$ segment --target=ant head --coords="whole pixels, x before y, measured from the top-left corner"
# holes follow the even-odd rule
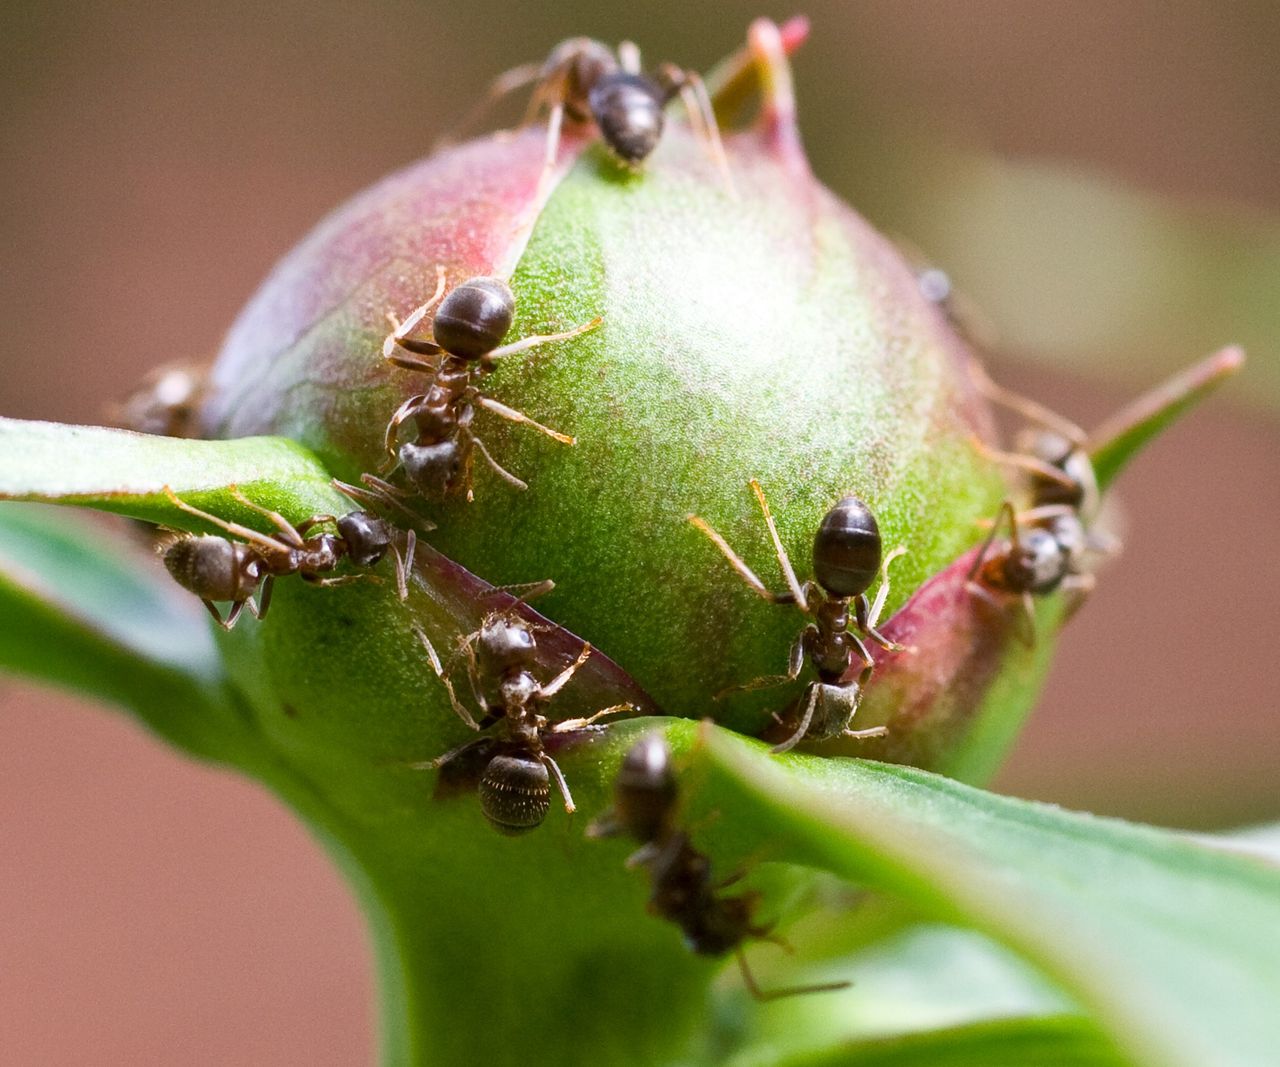
[[[875,517],[867,505],[856,496],[848,495],[836,503],[823,518],[814,539],[813,554],[815,577],[820,586],[833,597],[848,598],[860,595],[870,587],[880,567],[882,552],[881,537]]]
[[[163,557],[164,566],[179,584],[202,599],[236,601],[247,599],[253,593],[264,576],[262,560],[248,545],[212,535],[179,538],[166,548]]]
[[[520,835],[534,829],[543,822],[550,807],[550,779],[546,766],[534,756],[519,753],[493,756],[479,781],[479,795],[483,814],[498,832],[510,836]]]
[[[427,443],[409,441],[400,446],[399,458],[408,480],[417,490],[430,499],[440,499],[458,487],[465,472],[469,444],[454,436]]]
[[[1059,584],[1065,576],[1067,567],[1067,553],[1052,531],[1038,526],[1023,530],[1010,549],[1003,566],[1005,582],[1014,592],[1048,593]]]
[[[670,748],[662,734],[650,733],[637,740],[628,751],[620,767],[615,784],[614,818],[619,826],[638,841],[647,842],[655,840],[672,821],[678,792]]]
[[[384,556],[392,544],[393,530],[387,520],[363,511],[354,511],[338,518],[336,524],[339,535],[345,544],[348,557],[358,566],[366,567],[376,565]]]
[[[491,615],[484,620],[478,634],[479,652],[501,669],[533,666],[536,662],[537,646],[532,630],[508,610]]]
[[[433,335],[437,344],[451,355],[468,360],[478,360],[498,347],[509,330],[514,317],[515,297],[508,285],[498,277],[476,277],[461,283],[446,296],[438,308],[433,321]]]
[[[589,94],[590,109],[607,147],[626,164],[633,165],[642,162],[656,147],[664,126],[664,93],[649,77],[617,71],[601,79]]]

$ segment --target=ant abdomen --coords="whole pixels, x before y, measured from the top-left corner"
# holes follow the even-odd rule
[[[815,535],[813,546],[814,573],[817,581],[831,595],[842,598],[853,598],[863,593],[871,586],[879,571],[882,554],[882,542],[877,522],[869,507],[859,497],[848,495],[839,500],[824,516]]]
[[[536,757],[519,753],[510,755],[496,755],[489,762],[480,780],[478,789],[481,809],[486,818],[497,831],[511,837],[531,831],[541,825],[550,809],[550,778],[547,767]]]
[[[436,343],[445,351],[466,360],[477,360],[496,349],[509,331],[514,318],[515,298],[509,286],[499,277],[481,276],[469,279],[452,290],[444,299],[435,314],[432,329]]]
[[[167,570],[178,584],[202,599],[217,601],[243,601],[255,592],[264,575],[263,560],[250,546],[212,535],[179,537],[163,551],[163,561]]]

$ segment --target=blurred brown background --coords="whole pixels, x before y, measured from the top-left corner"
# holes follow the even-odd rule
[[[995,367],[1007,381],[1091,425],[1141,384],[1230,340],[1248,343],[1252,362],[1242,385],[1171,433],[1123,479],[1129,549],[1064,639],[1046,698],[997,786],[1012,793],[1170,825],[1212,827],[1280,817],[1276,658],[1270,629],[1280,508],[1277,345],[1280,340],[1280,65],[1280,7],[1270,3],[934,2],[810,3],[815,35],[797,60],[803,127],[818,173],[886,230],[920,245],[980,300],[1019,359]],[[235,313],[273,262],[326,211],[375,178],[421,153],[498,72],[571,35],[635,36],[652,56],[703,68],[738,45],[750,17],[764,12],[754,4],[556,5],[319,2],[23,4],[0,9],[0,319],[4,324],[0,414],[90,422],[144,370],[165,359],[212,354]],[[178,760],[117,716],[8,680],[0,687],[0,1061],[25,1064],[112,1063],[347,1064],[371,1058],[370,963],[353,903],[319,851],[272,800],[238,779]]]

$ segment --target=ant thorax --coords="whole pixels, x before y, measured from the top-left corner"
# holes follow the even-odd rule
[[[822,682],[833,684],[840,683],[853,664],[856,656],[853,643],[848,632],[851,621],[848,598],[828,598],[816,593],[818,599],[816,606],[812,604],[815,623],[814,627],[806,630],[803,635],[804,649]]]

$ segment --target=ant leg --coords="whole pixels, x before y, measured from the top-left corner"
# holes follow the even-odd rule
[[[216,605],[213,601],[203,598],[200,600],[221,628],[227,631],[232,629],[243,607],[243,601],[234,602],[225,620]]]
[[[167,485],[162,488],[170,503],[181,510],[216,526],[245,540],[277,553],[290,546],[283,545],[279,539],[233,522],[229,522],[193,506],[178,498],[171,488]]]
[[[576,438],[558,432],[534,420],[526,415],[487,396],[478,396],[476,400],[477,405],[513,422],[530,426],[535,429],[563,444],[572,445],[576,444]]]
[[[1068,489],[1077,489],[1077,481],[1057,467],[1033,456],[999,450],[991,447],[976,437],[971,440],[974,448],[987,459],[998,464],[1018,467],[1037,476],[1054,482]]]
[[[1033,524],[1044,519],[1063,517],[1077,515],[1078,511],[1069,505],[1063,504],[1048,504],[1031,508],[1018,512],[1017,517],[1019,522]]]
[[[547,767],[555,781],[563,799],[566,813],[571,815],[576,812],[576,807],[563,774],[555,760],[545,753],[539,753],[539,759]]]
[[[465,724],[473,730],[479,730],[480,727],[470,712],[458,699],[449,674],[443,667],[433,646],[424,631],[415,627],[415,632],[424,648],[430,664],[447,691],[452,708]]]
[[[638,710],[637,706],[629,702],[624,702],[600,710],[587,717],[563,720],[556,723],[551,727],[551,732],[555,733],[570,732],[584,729],[590,726],[600,719],[609,716],[626,712],[634,712]]]
[[[514,488],[523,491],[528,490],[528,484],[498,464],[479,437],[471,434],[471,439],[493,471]],[[468,498],[472,496],[469,491]]]
[[[556,165],[565,109],[562,99],[552,104],[548,111],[547,134],[543,168],[539,178],[535,199],[541,202],[549,177]]]
[[[389,467],[385,462],[380,469],[385,473],[391,470],[398,461],[397,441],[399,428],[407,420],[415,416],[422,407],[426,399],[426,394],[419,394],[409,398],[399,406],[388,423],[384,435],[384,449],[387,457],[392,463]]]
[[[858,618],[859,626],[865,634],[884,648],[893,651],[902,651],[904,647],[885,638],[876,629],[888,597],[890,588],[889,567],[893,561],[906,553],[905,546],[898,546],[883,559],[881,567],[880,585],[875,599],[868,610],[865,595],[859,597],[854,611],[865,611],[865,615]]]
[[[264,618],[270,606],[275,579],[273,575],[268,575],[263,582],[256,606],[251,598],[248,602],[252,613],[260,620]]]
[[[543,63],[527,63],[510,69],[497,76],[486,91],[485,95],[455,124],[436,143],[436,147],[442,147],[454,143],[459,135],[474,127],[490,108],[504,97],[535,80],[541,74]]]
[[[747,964],[744,950],[740,945],[735,947],[735,956],[738,961],[744,984],[752,998],[758,1002],[766,1002],[792,996],[812,993],[836,991],[849,988],[852,983],[844,981],[785,987],[764,992],[758,985]]]
[[[1061,585],[1064,595],[1064,622],[1072,618],[1088,599],[1096,587],[1096,576],[1090,573],[1070,574]]]
[[[787,674],[762,676],[748,682],[731,686],[716,693],[712,699],[718,701],[732,693],[752,691],[779,686],[793,682],[799,677],[805,661],[805,637],[810,633],[816,633],[816,627],[810,625],[805,628],[801,635],[790,647]]]
[[[413,762],[406,764],[409,769],[416,770],[434,770],[438,769],[472,747],[489,739],[481,738],[468,741],[449,750],[440,756],[430,760]]]
[[[1086,446],[1089,436],[1077,424],[1035,401],[997,384],[975,360],[973,367],[973,373],[979,389],[990,400],[1035,422],[1054,430],[1077,446]]]
[[[411,510],[402,502],[407,499],[417,499],[412,493],[401,489],[373,474],[366,472],[361,475],[361,481],[368,488],[362,489],[334,479],[333,485],[358,503],[370,504],[377,508],[388,507],[397,511],[404,516],[415,526],[424,532],[429,532],[437,528],[435,523]]]
[[[809,688],[805,706],[805,710],[798,728],[787,740],[775,746],[770,750],[771,754],[780,754],[791,750],[805,737],[812,722],[820,689],[818,684],[814,683]]]
[[[1036,629],[1034,600],[1031,592],[1027,591],[1020,594],[1021,610],[1019,617],[1021,624],[1018,628],[1019,637],[1028,648],[1034,647],[1036,643]]]
[[[1123,549],[1123,542],[1113,534],[1101,529],[1092,529],[1086,532],[1086,551],[1107,557],[1117,556]]]
[[[413,561],[416,548],[417,538],[414,529],[405,530],[406,546],[403,556],[397,545],[390,545],[393,557],[398,597],[402,601],[407,600],[408,594],[407,575],[412,573]]]
[[[435,342],[413,339],[409,336],[431,309],[435,307],[444,295],[446,275],[443,265],[437,265],[437,285],[432,297],[412,311],[402,322],[389,312],[387,316],[393,328],[384,340],[382,349],[384,358],[404,369],[434,371],[436,367],[423,361],[397,355],[394,350],[399,347],[419,355],[438,355],[443,351]]]
[[[761,486],[756,479],[751,479],[750,486],[757,498],[787,584],[796,604],[804,611],[808,612],[808,605],[804,590],[799,583],[788,556],[782,544]]]
[[[552,681],[541,687],[541,695],[546,699],[553,697],[572,677],[581,666],[587,661],[593,650],[589,643],[585,643],[577,659],[557,675]]]
[[[690,514],[685,517],[692,525],[706,535],[725,557],[729,563],[746,584],[761,598],[772,603],[787,604],[796,602],[793,592],[775,593],[767,589],[764,584],[728,544],[723,537],[700,516]]]
[[[678,75],[670,75],[672,84],[676,86],[691,124],[706,143],[707,150],[714,165],[720,173],[727,192],[732,199],[737,199],[737,192],[719,131],[710,97],[702,79],[697,73],[690,71],[679,71]]]
[[[281,514],[256,503],[243,494],[235,484],[228,487],[229,495],[243,505],[262,515],[275,525],[287,542],[295,547],[304,547],[302,532],[323,522],[332,522],[336,521],[332,515],[313,515],[297,528]]]
[[[571,339],[594,330],[602,324],[603,316],[597,316],[587,322],[565,331],[543,335],[531,335],[520,340],[493,350],[481,358],[482,365],[492,370],[491,364],[495,361],[543,344]]]
[[[1001,519],[1007,517],[1011,530],[1013,541],[1018,542],[1018,528],[1017,517],[1011,502],[1007,499],[1002,502],[996,518],[973,563],[966,577],[967,581],[972,583],[982,566],[998,532]]]

